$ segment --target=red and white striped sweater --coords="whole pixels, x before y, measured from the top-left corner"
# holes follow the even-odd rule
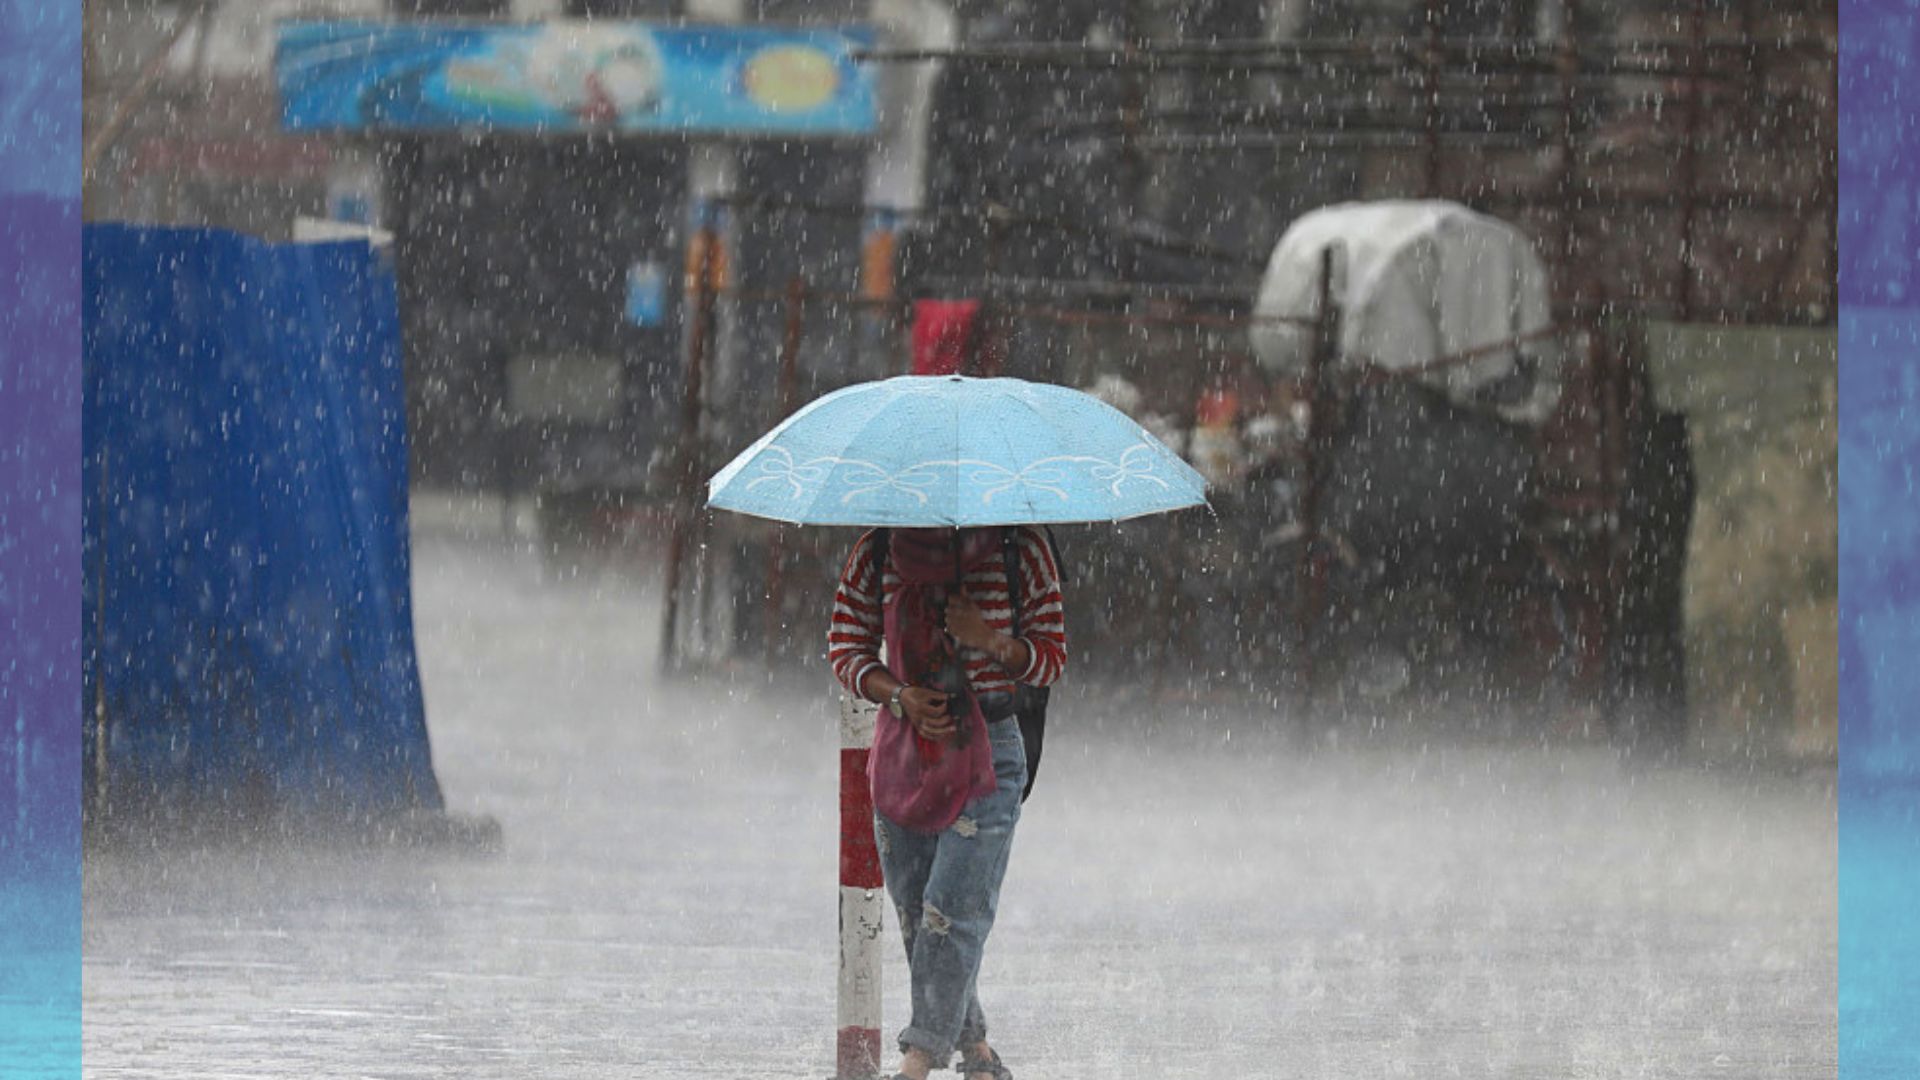
[[[1042,533],[1033,527],[1018,528],[1017,548],[1022,576],[1021,638],[1028,647],[1030,661],[1025,672],[1007,673],[981,651],[963,647],[961,655],[967,666],[970,684],[976,693],[1012,692],[1015,682],[1044,687],[1059,678],[1065,668],[1067,649],[1058,569]],[[895,568],[889,564],[882,589],[875,590],[873,531],[859,537],[841,575],[828,636],[828,659],[838,681],[858,698],[863,677],[880,664],[884,604],[900,582]],[[1004,558],[995,556],[964,577],[963,586],[968,596],[978,605],[988,626],[1000,633],[1012,633],[1011,607]]]

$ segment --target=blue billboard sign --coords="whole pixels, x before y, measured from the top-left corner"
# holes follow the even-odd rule
[[[875,131],[875,80],[851,55],[873,43],[867,28],[806,28],[558,20],[526,24],[288,21],[279,25],[275,64],[284,128],[296,132],[386,130],[506,129],[567,133],[597,131],[785,136],[865,136]]]

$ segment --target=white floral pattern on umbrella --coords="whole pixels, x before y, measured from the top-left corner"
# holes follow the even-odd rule
[[[1015,380],[950,377],[904,377],[846,388],[813,402],[745,451],[710,481],[710,505],[778,520],[819,524],[905,525],[1047,523],[1113,520],[1204,504],[1204,481],[1183,460],[1120,412],[1074,389]]]

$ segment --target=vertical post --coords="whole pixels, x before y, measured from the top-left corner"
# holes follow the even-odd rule
[[[705,358],[714,316],[713,280],[717,240],[709,223],[704,220],[694,233],[688,256],[686,288],[689,312],[688,347],[679,422],[674,503],[666,561],[666,580],[660,653],[662,668],[672,670],[679,664],[678,645],[681,583],[688,539],[696,509]]]
[[[890,208],[882,207],[870,213],[865,220],[859,283],[859,310],[857,316],[862,341],[861,376],[877,380],[900,372],[900,366],[896,357],[899,317],[895,307],[898,257],[898,213]]]
[[[1299,512],[1302,535],[1301,555],[1296,571],[1295,615],[1304,699],[1311,704],[1316,691],[1318,651],[1317,629],[1324,602],[1326,565],[1320,537],[1319,505],[1325,454],[1331,435],[1331,396],[1327,391],[1328,373],[1338,348],[1339,316],[1333,289],[1334,255],[1331,246],[1322,250],[1319,293],[1314,342],[1309,356],[1307,376],[1308,430],[1304,446],[1303,481]]]
[[[1423,187],[1424,198],[1438,198],[1441,170],[1439,113],[1440,93],[1439,84],[1440,52],[1439,31],[1442,0],[1426,0],[1423,18],[1423,72],[1425,153]]]
[[[1575,28],[1579,11],[1574,0],[1565,0],[1556,53],[1556,71],[1559,83],[1560,103],[1557,192],[1559,203],[1557,218],[1559,229],[1557,257],[1554,278],[1562,293],[1561,302],[1577,302],[1582,291],[1575,282],[1573,263],[1577,225],[1575,216],[1576,152],[1574,133],[1576,121],[1578,76],[1580,67]]]
[[[1004,364],[1007,341],[1003,330],[999,303],[1001,262],[1006,228],[1011,214],[997,203],[990,203],[984,208],[985,246],[983,266],[986,285],[982,291],[971,337],[959,360],[958,374],[973,377],[997,376],[1002,373],[998,365]]]
[[[735,210],[742,162],[736,145],[720,139],[698,138],[688,147],[686,181],[693,214],[706,236],[707,266],[705,302],[701,437],[695,448],[703,453],[709,445],[730,449],[738,444],[733,404],[740,392],[741,323],[738,297],[734,294],[731,267],[743,232]],[[732,641],[742,559],[736,536],[728,536],[723,543],[717,536],[695,547],[697,588],[689,591],[690,624],[701,629],[688,640],[699,641],[705,650]],[[680,6],[686,19],[732,25],[749,20],[747,0],[687,0]],[[689,476],[690,519],[699,512],[699,475]],[[691,464],[698,473],[698,458]]]
[[[865,205],[876,209],[868,219],[861,280],[866,344],[872,351],[861,360],[864,378],[881,378],[911,370],[910,351],[900,347],[908,316],[896,299],[898,269],[897,246],[905,216],[917,213],[924,203],[933,136],[933,102],[943,63],[928,59],[911,64],[882,64],[877,87],[878,131],[867,158]],[[944,52],[959,44],[959,21],[949,0],[869,0],[869,17],[881,40],[890,46]]]
[[[880,1074],[882,1000],[880,943],[883,929],[883,881],[874,831],[874,816],[867,770],[878,706],[843,693],[840,704],[841,738],[839,947],[840,955],[837,995],[836,1080],[868,1080]]]
[[[1145,6],[1142,0],[1124,0],[1121,6],[1122,30],[1122,53],[1125,76],[1121,132],[1121,165],[1124,171],[1120,187],[1125,244],[1120,257],[1120,277],[1127,282],[1138,281],[1140,276],[1138,239],[1148,180],[1146,157],[1140,142],[1145,113],[1152,90],[1142,51],[1152,43],[1145,22]]]
[[[735,253],[739,229],[729,209],[739,189],[740,156],[734,144],[719,140],[694,141],[687,159],[687,191],[711,232],[712,242],[716,245],[714,280],[710,285],[730,284],[729,261]],[[737,378],[738,316],[735,299],[730,295],[716,295],[717,313],[708,346],[708,392],[723,399],[735,392]],[[684,0],[682,13],[687,19],[737,25],[749,19],[747,0]],[[716,427],[725,429],[726,410],[716,410]]]
[[[1692,321],[1695,303],[1694,261],[1693,257],[1696,210],[1698,198],[1698,147],[1700,136],[1702,106],[1701,71],[1704,47],[1704,0],[1693,0],[1688,17],[1687,84],[1687,104],[1684,123],[1684,141],[1681,151],[1682,196],[1679,257],[1680,265],[1678,317],[1681,322]]]
[[[1590,363],[1601,378],[1603,491],[1604,495],[1604,550],[1601,582],[1605,593],[1597,607],[1601,621],[1596,638],[1605,722],[1613,728],[1619,703],[1618,684],[1613,671],[1623,595],[1626,529],[1623,520],[1627,472],[1628,406],[1625,390],[1626,367],[1619,350],[1607,340],[1598,307],[1589,336]]]
[[[796,274],[789,281],[785,300],[786,316],[777,383],[777,424],[792,414],[797,404],[797,359],[803,331],[806,284],[804,278]],[[766,658],[770,665],[777,659],[784,611],[785,524],[775,526],[768,545],[767,584],[764,637]]]

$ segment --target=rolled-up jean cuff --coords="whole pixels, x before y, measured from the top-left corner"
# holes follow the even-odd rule
[[[902,1052],[914,1049],[920,1050],[930,1059],[932,1069],[939,1070],[947,1068],[955,1048],[952,1044],[946,1043],[937,1036],[922,1029],[910,1026],[901,1032],[899,1038],[899,1045]]]

